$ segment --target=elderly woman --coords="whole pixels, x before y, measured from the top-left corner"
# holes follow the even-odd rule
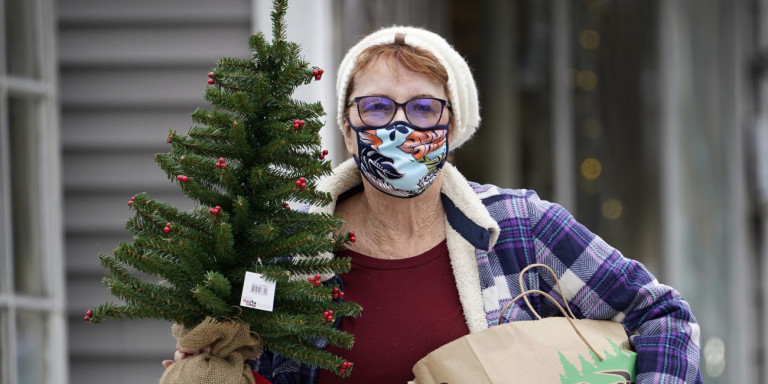
[[[341,232],[354,231],[357,241],[339,255],[351,257],[352,271],[340,277],[347,298],[361,304],[365,310],[359,318],[344,318],[338,326],[356,335],[353,349],[333,351],[356,363],[353,374],[346,379],[272,355],[265,355],[251,366],[273,383],[405,383],[414,377],[410,370],[419,359],[445,343],[496,324],[500,311],[520,290],[517,283],[519,271],[531,263],[544,263],[556,270],[567,297],[576,316],[621,321],[638,355],[636,383],[701,383],[699,367],[699,329],[688,305],[674,289],[659,283],[641,264],[626,258],[574,220],[561,206],[540,200],[533,191],[507,189],[468,182],[447,160],[449,149],[457,149],[472,136],[480,122],[477,90],[467,63],[443,38],[423,29],[392,26],[373,33],[351,48],[342,62],[338,73],[338,122],[351,158],[336,168],[320,187],[332,194],[335,203],[321,210],[338,213],[346,222]],[[528,280],[530,287],[557,295],[552,278],[542,274]],[[506,312],[507,321],[532,320],[530,311],[524,309]],[[535,309],[543,315],[557,315],[555,308],[542,302]]]

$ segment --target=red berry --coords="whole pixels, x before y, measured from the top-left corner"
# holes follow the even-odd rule
[[[212,78],[214,74],[213,72],[209,72],[208,75],[209,78]]]
[[[315,75],[315,80],[320,80],[321,78],[318,74],[316,77]]]
[[[303,120],[299,120],[299,122],[300,126],[301,126],[305,125],[305,121]]]
[[[320,153],[319,158],[320,160],[324,160],[325,159],[325,155],[321,154]]]
[[[350,237],[349,241],[350,239],[350,243],[351,241],[352,243],[356,242],[356,237],[352,236],[354,237]]]
[[[221,168],[221,164],[219,163],[215,163],[215,167],[217,168]]]
[[[93,314],[92,310],[89,309],[88,311],[87,309],[86,316],[90,318],[91,316],[92,318]]]
[[[324,73],[323,69],[318,69],[317,71],[318,75],[322,75]]]
[[[355,237],[355,232],[353,231],[349,231],[348,234],[350,237]]]
[[[344,292],[342,291],[343,292],[339,292],[339,296],[340,298],[344,298]]]
[[[316,280],[320,280],[322,276],[320,274],[316,274],[315,277]]]
[[[333,289],[333,293],[337,293],[339,292],[339,288],[338,287],[334,287]]]
[[[301,186],[301,182],[300,180],[296,180],[295,184],[298,186]]]
[[[128,204],[128,206],[132,206],[133,202],[134,201],[129,201]]]
[[[183,181],[184,175],[178,175],[177,178],[177,180],[182,181]]]
[[[130,201],[135,201],[135,197],[131,197]]]
[[[323,284],[319,281],[317,279],[315,282],[315,286],[319,286]]]
[[[346,374],[346,368],[341,368],[340,371],[340,373],[344,374],[345,372]]]
[[[327,318],[329,316],[329,312],[328,311],[324,311],[322,315]]]
[[[220,210],[221,208],[221,207],[217,205],[218,206],[213,207],[217,210]]]
[[[85,321],[83,322],[89,322],[90,320],[90,318],[86,316],[86,318],[85,316],[83,320]]]
[[[303,183],[307,180],[303,177],[300,177],[299,180],[300,181]]]
[[[327,149],[322,151],[323,155],[328,155],[329,151]]]
[[[335,293],[331,296],[333,296],[333,299],[337,299],[339,298],[339,294],[337,293]]]
[[[209,79],[207,80],[209,81],[207,81],[209,85],[213,85],[215,82],[215,80],[211,78]]]
[[[315,76],[319,75],[318,74],[318,70],[313,70],[312,74]]]
[[[313,132],[313,135],[318,136],[318,132]]]
[[[329,316],[326,318],[327,322],[331,322],[333,321],[333,317],[331,316]]]
[[[209,209],[209,213],[215,215],[216,215],[216,210],[214,208],[210,208],[212,209]]]
[[[166,226],[169,227],[173,226],[172,225],[172,223],[171,222],[167,222]]]
[[[166,233],[169,233],[171,229],[169,227],[165,227],[163,231]]]
[[[224,159],[226,158],[220,157],[218,161],[220,162],[218,163],[225,163],[226,160]]]
[[[314,279],[310,277],[308,280],[310,283],[314,283],[316,281]]]
[[[293,126],[297,131],[300,127],[300,124],[298,122],[294,122]]]
[[[306,188],[306,183],[301,183],[300,188],[302,189]]]
[[[331,316],[335,313],[331,310],[328,311],[329,316]]]

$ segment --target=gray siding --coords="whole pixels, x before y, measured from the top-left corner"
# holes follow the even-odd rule
[[[126,204],[134,193],[145,191],[155,197],[188,209],[192,206],[154,163],[152,154],[167,151],[166,136],[170,128],[185,134],[191,124],[190,113],[198,106],[203,106],[202,93],[206,85],[208,71],[220,56],[247,56],[247,36],[251,29],[251,0],[216,2],[197,0],[131,1],[61,0],[58,4],[59,37],[58,52],[60,60],[64,202],[67,279],[67,293],[70,382],[82,384],[99,383],[156,383],[162,373],[161,360],[172,356],[174,344],[166,321],[110,321],[98,326],[85,325],[81,319],[87,309],[110,299],[110,295],[100,283],[103,273],[96,255],[113,250],[118,242],[131,239],[123,227],[130,214]]]

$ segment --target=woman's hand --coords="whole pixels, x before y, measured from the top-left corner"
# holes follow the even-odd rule
[[[162,363],[163,367],[167,369],[169,367],[175,362],[177,362],[189,357],[202,353],[211,353],[211,345],[207,346],[201,349],[197,349],[183,348],[177,341],[176,347],[176,351],[174,354],[174,360],[163,360]]]

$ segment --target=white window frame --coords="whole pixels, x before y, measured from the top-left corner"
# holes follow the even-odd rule
[[[34,16],[37,57],[40,61],[40,79],[35,79],[8,75],[6,65],[6,43],[5,28],[0,28],[0,355],[0,384],[19,384],[18,366],[17,315],[18,311],[34,311],[45,318],[45,351],[38,366],[45,371],[46,383],[68,383],[68,361],[66,340],[67,330],[66,326],[63,241],[62,232],[59,129],[57,75],[57,61],[55,37],[56,24],[53,0],[0,0],[0,20],[5,20],[6,3],[10,1],[32,2],[34,9]],[[39,176],[35,183],[42,201],[28,214],[34,216],[40,225],[38,237],[42,248],[41,259],[43,282],[43,297],[32,297],[15,293],[14,258],[10,164],[9,97],[29,98],[41,101],[36,120],[38,126],[30,127],[38,130],[37,167]]]

